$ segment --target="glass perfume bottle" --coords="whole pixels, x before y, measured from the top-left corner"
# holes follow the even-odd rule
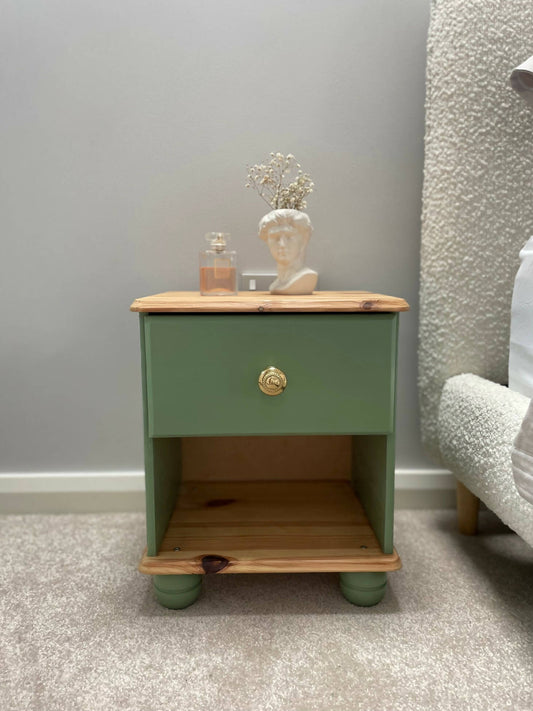
[[[225,249],[231,237],[228,233],[212,232],[205,235],[205,239],[209,242],[209,247],[200,252],[200,295],[237,295],[237,269],[236,252]]]

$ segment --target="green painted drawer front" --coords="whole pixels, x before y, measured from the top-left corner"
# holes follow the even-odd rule
[[[169,314],[151,314],[144,317],[149,435],[154,437],[207,435],[387,433],[393,431],[397,328],[397,314],[326,314]],[[269,366],[275,366],[285,372],[288,382],[285,392],[276,396],[263,395],[258,386],[258,375]]]

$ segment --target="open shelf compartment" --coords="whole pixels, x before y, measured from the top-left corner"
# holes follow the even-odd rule
[[[384,554],[349,480],[240,481],[183,481],[157,556],[144,555],[139,566],[141,572],[154,575],[220,573],[338,572],[385,572],[400,569],[401,561],[395,550],[390,554]]]

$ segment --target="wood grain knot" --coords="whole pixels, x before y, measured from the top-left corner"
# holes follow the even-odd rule
[[[362,309],[365,310],[372,310],[374,306],[374,302],[372,301],[366,301],[362,303]]]
[[[221,556],[213,555],[207,555],[202,558],[201,564],[203,569],[206,574],[217,573],[224,569],[229,564],[229,560]]]
[[[212,499],[207,502],[207,506],[210,507],[219,507],[226,506],[230,504],[235,502],[235,499]]]

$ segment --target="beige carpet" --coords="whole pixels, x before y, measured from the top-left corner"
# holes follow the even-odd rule
[[[404,562],[404,570],[391,574],[385,600],[375,608],[364,609],[351,606],[340,595],[335,574],[235,575],[209,577],[199,602],[181,613],[162,609],[153,599],[150,580],[135,571],[143,543],[143,518],[137,514],[12,516],[0,518],[1,553],[0,710],[91,711],[121,709],[151,711],[336,711],[498,710],[531,711],[533,702],[533,550],[488,513],[482,513],[482,536],[464,539],[455,533],[453,511],[398,511],[395,542]]]

